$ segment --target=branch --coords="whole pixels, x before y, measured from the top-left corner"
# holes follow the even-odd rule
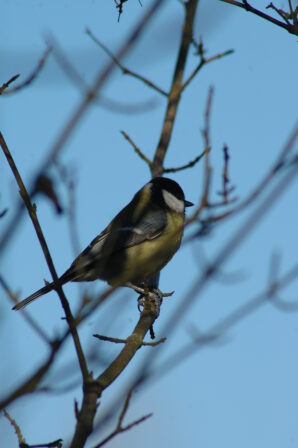
[[[123,339],[111,337],[109,337],[102,335],[98,334],[94,334],[93,336],[98,339],[104,341],[115,343],[119,343],[124,344],[127,342],[127,339]],[[165,342],[166,340],[166,338],[164,337],[157,341],[153,342],[147,342],[143,341],[141,345],[142,346],[149,346],[153,347]]]
[[[217,192],[218,195],[222,196],[223,200],[222,204],[219,205],[229,205],[237,199],[235,198],[229,198],[230,193],[231,193],[235,190],[235,186],[229,186],[230,182],[229,173],[229,162],[230,158],[228,146],[224,144],[223,149],[224,163],[222,175],[222,190]],[[218,204],[209,204],[209,208],[211,206],[218,206]]]
[[[51,48],[49,46],[44,52],[36,67],[32,73],[30,74],[28,78],[16,86],[9,89],[2,89],[3,85],[0,89],[0,94],[7,95],[14,93],[30,85],[37,77],[41,71],[45,64],[51,52]],[[18,75],[14,76],[16,77],[10,78],[12,79],[7,82],[9,83],[16,79],[20,76]]]
[[[275,175],[283,169],[286,163],[290,153],[293,149],[295,142],[298,138],[298,124],[297,124],[285,145],[282,149],[279,155],[273,165],[268,172],[263,178],[252,192],[245,199],[232,209],[219,216],[211,219],[214,221],[222,219],[232,215],[239,212],[243,210],[255,202],[258,197],[262,194],[271,183],[275,177]]]
[[[181,96],[182,82],[188,54],[192,40],[193,26],[197,8],[198,0],[190,0],[186,3],[184,3],[185,11],[185,17],[180,46],[178,54],[170,91],[168,95],[167,107],[159,140],[155,153],[151,172],[153,177],[160,175],[163,171],[163,165],[166,154],[171,138]]]
[[[206,65],[214,61],[222,58],[228,55],[234,54],[234,50],[232,49],[225,51],[226,52],[219,53],[211,57],[207,58],[203,57],[205,52],[203,48],[203,44],[201,43],[198,48],[199,48],[200,61],[196,68],[195,68],[191,74],[184,83],[181,89],[183,91],[185,90],[200,70]]]
[[[116,66],[118,66],[121,71],[122,71],[123,75],[128,75],[142,82],[150,88],[154,90],[162,95],[166,97],[168,96],[167,92],[166,92],[148,79],[141,75],[127,68],[123,65],[121,63],[105,45],[101,42],[95,36],[89,28],[86,29],[86,34],[105,52],[112,60]]]
[[[151,413],[146,415],[131,423],[126,426],[122,427],[123,420],[127,412],[129,405],[131,397],[132,392],[131,389],[128,393],[121,412],[118,421],[117,425],[114,431],[93,448],[100,448],[103,446],[117,435],[127,431],[143,422],[149,418],[154,414]]]
[[[22,435],[21,430],[15,419],[14,420],[4,408],[4,416],[6,417],[13,427],[17,435],[19,447],[22,448],[62,448],[62,439],[55,440],[55,441],[43,444],[39,444],[29,445],[27,444],[25,439]]]
[[[105,96],[97,94],[94,100],[95,104],[113,113],[126,114],[144,113],[155,108],[157,103],[155,99],[151,99],[136,103],[129,103],[121,102],[118,100],[114,100]],[[57,62],[64,72],[78,88],[83,95],[87,95],[90,89],[84,79],[75,68],[62,50],[57,41],[52,36],[50,42],[53,49],[53,55]]]
[[[67,300],[60,284],[53,261],[51,256],[44,236],[37,217],[36,210],[36,206],[32,204],[29,195],[18,170],[2,134],[0,133],[0,144],[20,190],[20,193],[27,209],[41,247],[54,282],[56,285],[56,291],[59,297],[71,332],[75,347],[79,363],[84,381],[86,381],[89,375],[86,362],[76,327],[74,318],[73,317]]]
[[[152,163],[150,159],[142,152],[132,140],[125,131],[120,131],[123,136],[132,146],[136,153],[148,166],[151,171],[152,165]]]
[[[60,339],[52,342],[52,349],[46,360],[42,363],[40,367],[38,367],[36,371],[26,380],[14,391],[7,397],[3,399],[0,403],[0,410],[6,407],[15,400],[20,397],[24,395],[28,394],[32,392],[36,389],[38,385],[50,368],[53,362],[56,355],[60,349],[65,339]]]
[[[71,333],[68,327],[60,339],[51,341],[51,350],[46,360],[38,367],[34,373],[29,376],[29,378],[24,381],[23,384],[16,389],[0,402],[0,410],[4,408],[23,395],[36,391],[39,384],[51,367],[58,352]],[[83,314],[80,309],[79,311],[80,315],[76,316],[75,323],[77,327],[81,324],[115,291],[115,287],[108,287],[98,298],[94,298],[86,311],[85,309]],[[41,391],[43,390],[39,389],[37,390]]]
[[[200,154],[194,159],[188,163],[179,167],[173,168],[163,168],[163,173],[174,173],[180,171],[185,170],[189,168],[193,167],[209,152],[211,148],[209,147],[208,147]]]
[[[143,343],[143,339],[158,316],[158,312],[154,303],[146,303],[144,309],[141,314],[138,322],[132,333],[127,339],[124,347],[114,361],[109,365],[105,371],[94,380],[91,379],[84,387],[84,396],[80,411],[77,414],[77,423],[75,433],[69,448],[75,448],[83,446],[88,437],[91,433],[93,429],[93,423],[97,407],[97,401],[104,389],[111,385],[127,366]]]
[[[221,1],[243,9],[256,15],[282,28],[286,30],[291,34],[296,35],[298,35],[298,26],[295,24],[284,23],[284,22],[274,18],[267,14],[257,9],[252,6],[245,0],[241,2],[234,0],[219,0]]]
[[[15,419],[13,419],[5,409],[3,411],[4,415],[13,427],[17,436],[19,446],[24,446],[26,445],[26,441],[21,432],[21,430]]]
[[[208,207],[209,203],[209,194],[211,178],[211,170],[209,154],[211,149],[210,142],[210,118],[213,95],[214,91],[212,86],[209,90],[205,108],[204,118],[205,120],[204,129],[202,130],[202,134],[204,139],[204,143],[205,147],[210,149],[205,156],[205,160],[203,184],[203,192],[201,200],[195,211],[193,213],[188,219],[186,225],[188,225],[197,219],[200,214],[204,208]]]
[[[36,322],[34,321],[30,315],[26,310],[22,310],[22,314],[31,327],[34,329],[41,339],[49,345],[51,344],[51,342],[41,326]],[[8,296],[13,302],[15,305],[17,302],[17,295],[12,292],[7,283],[4,279],[0,273],[0,284]]]
[[[12,83],[19,78],[20,74],[17,74],[15,75],[8,80],[7,82],[3,83],[1,87],[0,88],[0,95],[3,94],[4,90],[6,90],[9,86]]]

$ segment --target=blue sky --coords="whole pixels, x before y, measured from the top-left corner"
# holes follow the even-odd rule
[[[150,446],[259,447],[298,446],[297,344],[298,340],[297,314],[280,312],[268,304],[236,326],[218,343],[201,350],[157,381],[135,393],[127,417],[128,422],[153,411],[153,417],[127,434],[120,435],[109,446]],[[203,150],[202,130],[204,109],[210,84],[215,88],[211,119],[211,135],[213,176],[212,197],[218,199],[216,192],[221,188],[222,148],[225,142],[231,151],[230,176],[240,200],[245,198],[268,171],[297,121],[297,38],[261,19],[215,0],[200,2],[195,30],[195,37],[202,37],[209,56],[233,48],[235,53],[205,67],[183,96],[165,166],[180,166],[193,158]],[[138,82],[115,71],[104,91],[106,97],[126,103],[154,101],[157,106],[148,113],[128,114],[112,113],[96,105],[92,106],[66,145],[61,160],[75,180],[77,226],[81,250],[98,234],[115,214],[149,178],[148,168],[135,154],[119,132],[125,130],[149,158],[153,155],[159,136],[165,105],[164,100]],[[84,79],[89,83],[108,59],[84,32],[87,25],[111,50],[116,50],[145,9],[136,1],[127,2],[119,24],[113,1],[11,1],[5,4],[0,20],[0,84],[18,72],[23,80],[31,72],[44,50],[46,41],[55,39]],[[297,262],[297,180],[292,185],[222,268],[222,280],[213,281],[178,323],[161,352],[160,362],[191,341],[191,329],[206,330],[229,312],[253,297],[267,285],[270,260],[274,250],[281,254],[281,273]],[[28,184],[82,96],[79,90],[51,57],[35,82],[18,94],[1,98],[1,129],[24,179]],[[167,322],[200,272],[204,261],[210,261],[251,212],[253,208],[218,226],[205,238],[182,247],[161,275],[161,290],[175,290],[175,295],[165,302],[155,328],[157,337],[168,336],[162,332]],[[127,66],[151,79],[163,88],[168,89],[174,66],[182,21],[182,8],[178,1],[168,0],[125,61]],[[21,382],[46,355],[46,348],[19,314],[13,313],[8,298],[1,292],[0,310],[1,320],[1,396]],[[8,409],[21,427],[29,444],[69,437],[74,426],[73,400],[81,397],[80,386],[62,396],[41,394],[18,401]],[[1,261],[1,271],[13,291],[24,297],[42,285],[50,276],[30,221],[26,215]],[[89,346],[94,332],[126,338],[138,318],[134,294],[121,290],[96,315],[91,317],[80,332],[84,346]],[[66,215],[59,216],[44,198],[37,201],[39,218],[50,248],[58,273],[62,274],[74,257]],[[60,305],[54,293],[31,305],[29,311],[50,336],[61,334],[64,327]],[[58,365],[44,382],[60,387],[79,377],[73,347],[70,341],[58,358]],[[1,232],[8,223],[18,199],[17,189],[4,157],[0,157],[0,210],[8,206],[8,213],[0,222]],[[183,188],[188,199],[197,203],[202,192],[203,166],[172,176]],[[130,380],[150,348],[139,353],[121,377],[102,397],[99,415]],[[91,341],[98,358],[91,367],[97,374],[118,351],[118,347]],[[15,434],[5,419],[0,417],[1,444],[6,447],[16,446]],[[77,285],[69,285],[64,289],[75,311],[80,291]],[[294,300],[297,294],[297,282],[281,295]],[[85,286],[92,293],[102,291],[105,284],[99,282]],[[91,447],[112,429],[112,425],[88,442]],[[188,74],[197,63],[192,50],[187,65]],[[67,193],[60,185],[61,203],[67,207]]]

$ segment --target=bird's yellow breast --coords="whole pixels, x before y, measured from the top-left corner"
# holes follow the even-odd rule
[[[162,269],[168,262],[179,248],[183,234],[184,216],[177,213],[168,214],[167,224],[161,235],[151,240],[147,240],[141,243],[126,249],[126,259],[120,276],[110,281],[109,283],[115,286],[124,284],[128,282],[141,282],[151,277]]]

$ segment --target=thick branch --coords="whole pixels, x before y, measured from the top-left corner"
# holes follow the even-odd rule
[[[163,125],[160,137],[153,161],[153,164],[151,172],[153,177],[160,175],[162,173],[164,160],[170,141],[181,95],[182,83],[187,57],[192,40],[193,25],[199,0],[189,0],[185,5],[185,19],[182,33],[181,42],[179,50],[171,87],[168,97],[167,107],[163,123]]]
[[[105,371],[94,380],[85,385],[84,394],[82,405],[77,417],[77,423],[75,433],[72,441],[70,447],[73,448],[83,447],[88,437],[91,433],[93,429],[93,423],[97,407],[97,401],[104,389],[111,385],[127,366],[134,356],[137,351],[143,343],[143,339],[154,322],[158,315],[154,304],[147,304],[144,309],[137,324],[132,333],[127,339],[124,347],[116,358]]]

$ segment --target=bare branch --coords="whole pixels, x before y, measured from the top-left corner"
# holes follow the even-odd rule
[[[205,155],[204,175],[203,182],[203,192],[201,200],[195,211],[193,213],[188,219],[186,225],[188,225],[192,222],[196,220],[204,208],[208,207],[209,201],[209,194],[211,178],[210,152],[211,148],[210,143],[210,118],[213,95],[214,91],[212,86],[209,90],[205,108],[204,119],[205,119],[204,130],[203,128],[202,133],[204,140],[204,144],[206,148],[209,148],[209,150]]]
[[[96,95],[94,99],[95,104],[111,112],[121,114],[131,114],[144,113],[156,107],[157,103],[155,98],[135,103],[130,103],[122,102],[118,100],[114,100],[105,96],[101,93]],[[53,55],[55,59],[64,72],[72,82],[73,82],[83,95],[87,95],[90,89],[84,79],[69,60],[56,40],[51,36],[50,43],[53,50]]]
[[[270,8],[274,10],[288,25],[292,25],[291,24],[287,16],[289,15],[282,10],[277,8],[271,1],[266,7],[266,9],[270,9]]]
[[[129,69],[124,66],[120,62],[106,46],[101,42],[95,36],[89,28],[86,29],[86,34],[105,52],[119,68],[122,71],[123,75],[128,75],[142,82],[150,88],[154,90],[162,95],[167,97],[168,96],[167,92],[166,92],[151,81],[143,76]]]
[[[182,91],[184,91],[195,77],[200,70],[206,65],[216,60],[218,60],[226,56],[230,55],[234,53],[234,50],[232,49],[226,51],[207,58],[204,57],[205,52],[202,46],[199,46],[201,52],[199,53],[200,55],[200,61],[196,68],[195,68],[191,74],[184,83],[182,87],[181,88]]]
[[[3,83],[1,87],[0,88],[0,96],[9,86],[9,85],[19,78],[20,74],[17,74],[15,75],[8,80],[7,82]]]
[[[26,443],[26,441],[21,432],[21,430],[15,419],[14,420],[4,408],[3,412],[5,417],[6,417],[13,427],[17,435],[18,440],[19,448],[62,448],[62,439],[59,439],[52,442],[47,443],[30,445]]]
[[[5,409],[3,411],[4,415],[13,427],[17,436],[19,446],[24,445],[26,445],[26,441],[22,434],[21,430],[15,419],[13,419]]]
[[[152,165],[152,164],[151,160],[147,157],[133,141],[125,131],[120,131],[123,136],[132,146],[138,156],[148,165],[149,169],[151,169]]]
[[[208,147],[200,154],[194,159],[188,163],[179,167],[173,168],[163,168],[163,173],[174,173],[180,171],[185,170],[189,168],[193,167],[209,152],[211,148],[209,147]]]
[[[0,410],[6,407],[11,403],[20,397],[35,391],[38,385],[50,368],[51,367],[56,355],[60,349],[65,339],[60,339],[52,342],[52,349],[46,360],[41,364],[31,376],[27,379],[15,390],[11,394],[5,398],[0,403]]]
[[[296,35],[298,35],[298,27],[294,20],[294,24],[284,23],[284,22],[274,18],[250,5],[246,0],[242,0],[242,2],[241,2],[234,0],[219,0],[221,1],[243,9],[256,15],[282,28],[286,30],[291,34]]]
[[[177,57],[176,64],[168,98],[167,105],[161,132],[155,153],[151,172],[153,177],[160,175],[163,171],[164,160],[172,135],[173,128],[177,113],[178,107],[180,102],[183,77],[190,45],[192,41],[193,25],[196,13],[198,2],[198,0],[190,0],[186,3],[184,3],[185,11],[185,18],[181,38],[179,51]]]
[[[133,422],[124,427],[122,426],[123,420],[127,412],[129,405],[132,393],[132,389],[128,393],[119,417],[117,425],[114,431],[93,448],[100,448],[103,446],[117,435],[127,431],[143,422],[149,418],[153,415],[152,413],[148,414]]]
[[[41,228],[36,213],[36,206],[32,204],[29,195],[18,170],[2,134],[0,133],[0,144],[20,190],[21,196],[25,204],[36,233],[38,239],[54,282],[56,283],[56,290],[59,296],[72,335],[78,359],[84,381],[88,378],[89,375],[86,362],[73,316],[71,312],[69,304],[66,298],[59,281],[54,264]]]
[[[50,346],[51,342],[41,326],[36,322],[33,319],[30,315],[26,310],[22,310],[21,312],[25,319],[29,324],[36,332],[44,342],[46,342]],[[7,283],[4,279],[0,273],[0,284],[8,296],[13,302],[15,304],[17,303],[18,299],[17,295],[12,292]]]
[[[217,194],[223,197],[223,204],[219,204],[222,205],[226,205],[230,204],[235,201],[235,198],[230,199],[229,196],[235,189],[235,186],[229,186],[230,181],[229,174],[229,163],[230,157],[227,144],[223,146],[223,151],[224,163],[222,175],[222,191],[218,191]],[[211,205],[213,206],[218,204],[209,204],[209,208]]]
[[[142,344],[145,336],[158,316],[158,311],[154,303],[148,302],[141,314],[139,320],[132,333],[127,339],[125,345],[119,354],[112,363],[108,366],[106,370],[94,380],[90,378],[89,382],[85,384],[83,401],[81,408],[78,413],[77,423],[75,433],[70,446],[72,448],[79,446],[83,446],[93,428],[93,421],[97,407],[97,400],[101,395],[103,390],[110,386],[127,366]]]
[[[127,339],[121,339],[112,337],[108,337],[103,335],[98,334],[94,334],[93,336],[98,339],[104,341],[115,343],[120,343],[125,344],[127,341]],[[159,339],[158,341],[152,342],[147,342],[143,341],[141,345],[142,346],[149,346],[153,347],[165,342],[166,340],[165,336],[164,338]]]
[[[4,95],[8,95],[12,93],[14,93],[30,85],[37,77],[41,71],[45,64],[51,52],[51,48],[49,46],[44,52],[36,67],[32,73],[30,74],[28,78],[16,86],[9,89],[5,89],[2,92],[0,88],[0,92]],[[20,75],[16,75],[17,77]],[[11,79],[10,81],[7,82],[11,82]]]

